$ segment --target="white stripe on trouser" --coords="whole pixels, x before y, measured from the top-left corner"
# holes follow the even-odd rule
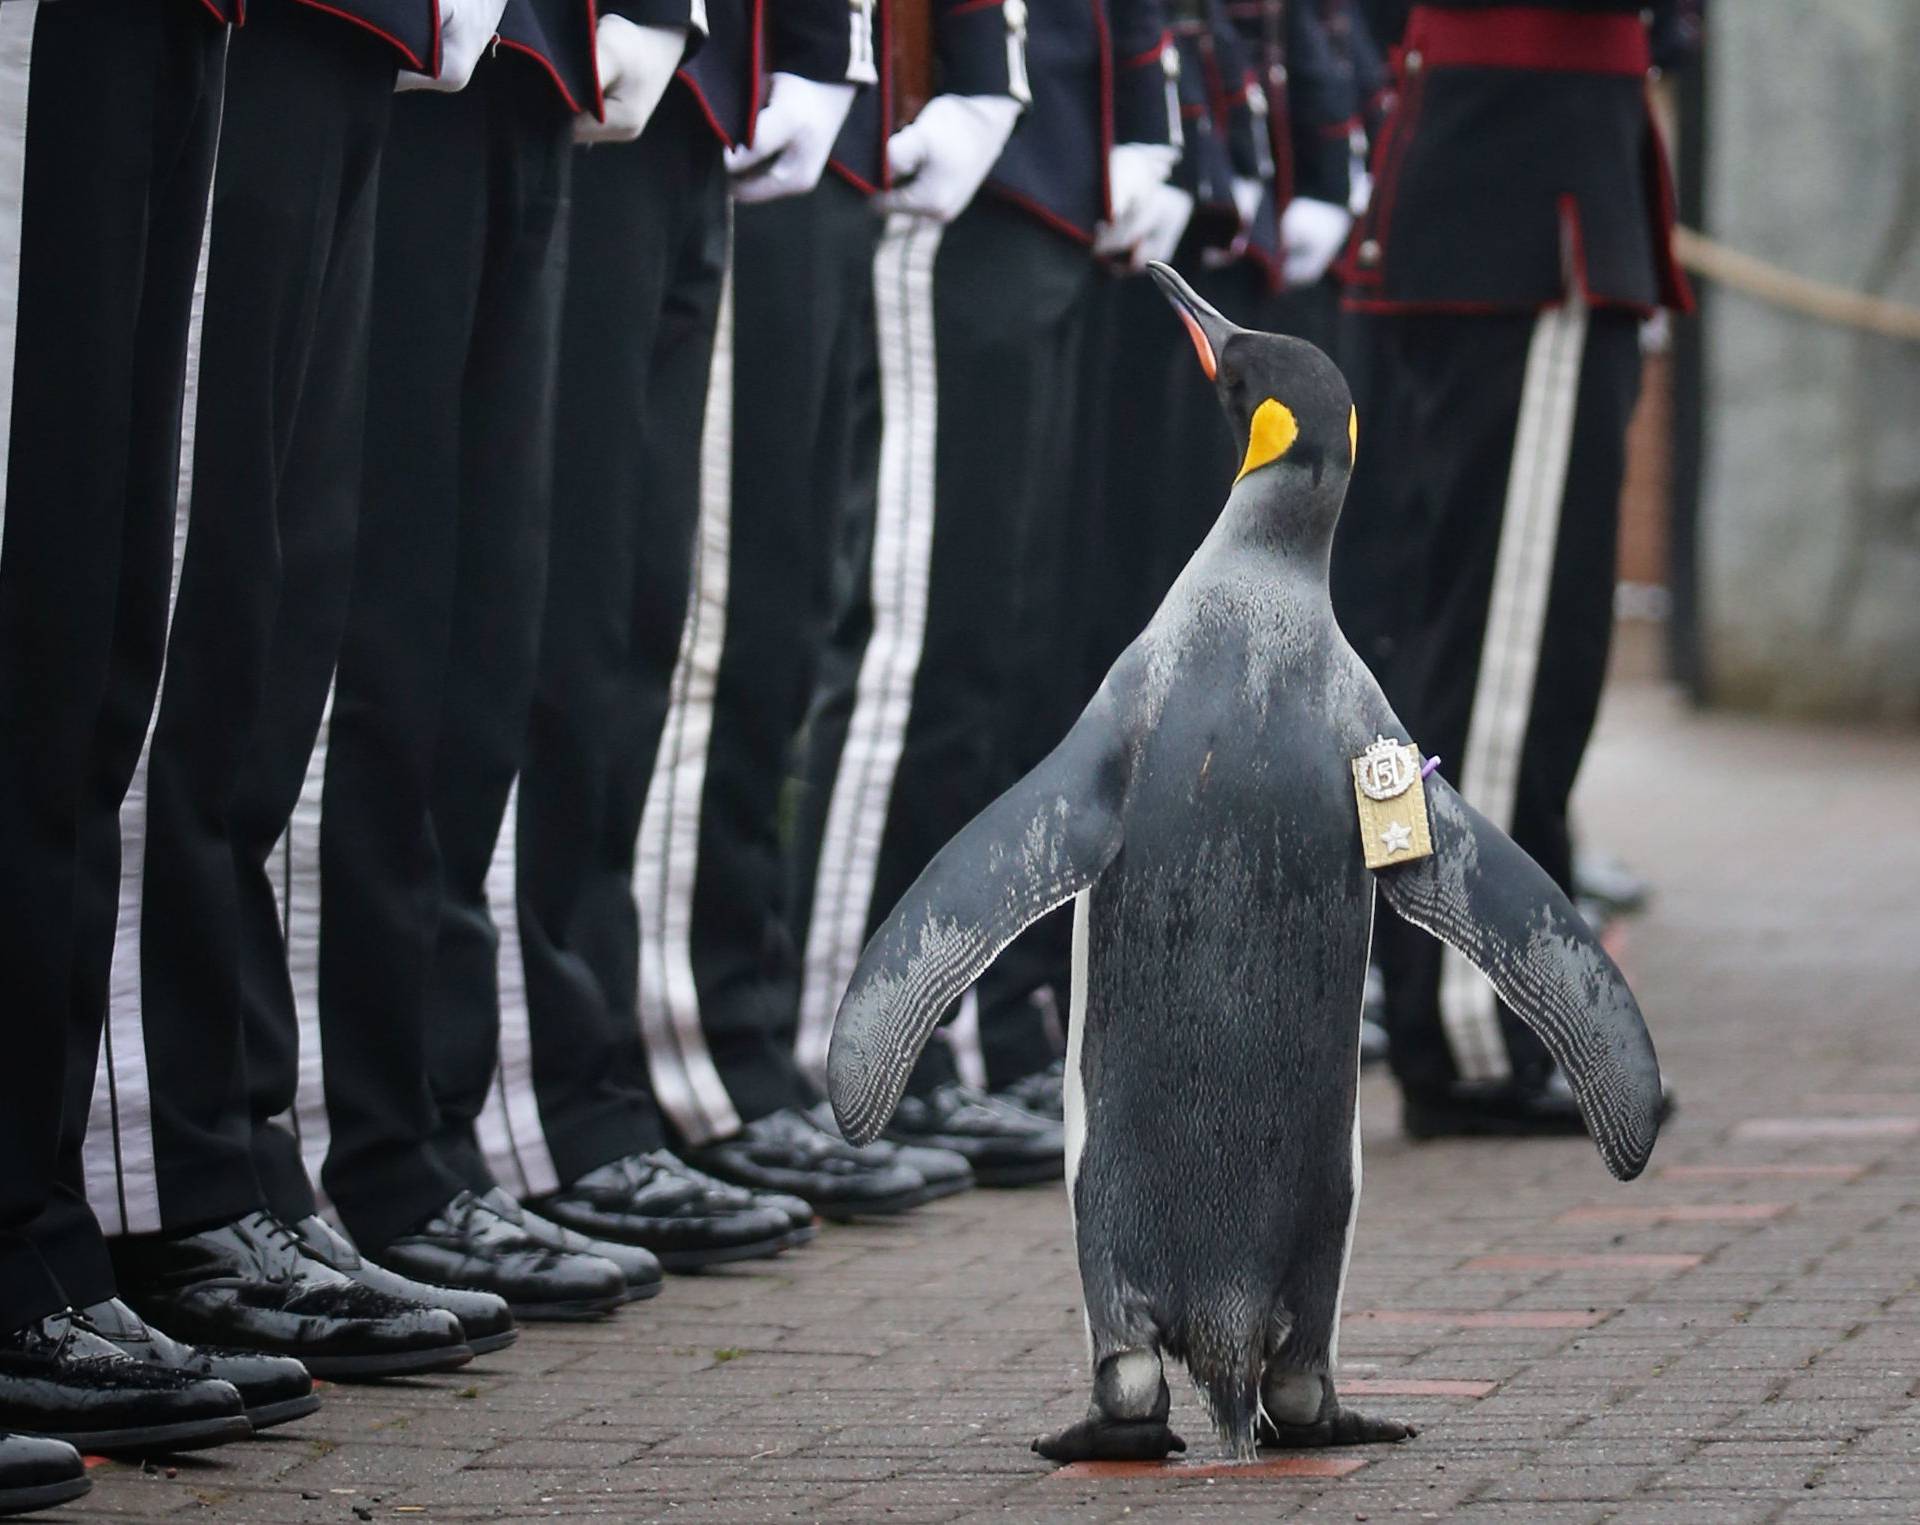
[[[874,259],[876,322],[883,419],[871,568],[872,629],[862,656],[846,738],[833,784],[816,873],[800,1003],[797,1055],[801,1067],[816,1080],[823,1079],[833,1020],[864,943],[884,829],[925,638],[935,511],[936,378],[933,267],[941,236],[940,225],[896,213],[889,220]]]
[[[636,843],[633,888],[640,936],[637,1005],[651,1079],[662,1110],[689,1143],[697,1145],[738,1132],[742,1124],[706,1044],[692,959],[692,932],[703,798],[712,738],[715,693],[726,628],[730,553],[733,384],[733,286],[729,267],[718,316],[701,439],[699,513],[688,607],[669,691],[669,704],[649,783]]]
[[[1464,753],[1455,775],[1460,794],[1496,825],[1510,831],[1541,650],[1574,426],[1589,308],[1576,294],[1540,313],[1530,339],[1490,599]],[[1512,1069],[1501,1032],[1497,998],[1488,980],[1462,956],[1448,947],[1442,954],[1440,1005],[1443,1026],[1460,1077],[1470,1080],[1503,1080]]]
[[[297,1020],[299,1043],[298,1084],[293,1109],[276,1120],[296,1136],[308,1179],[318,1186],[331,1135],[324,1093],[324,1057],[320,1019],[319,965],[321,933],[321,816],[334,696],[331,685],[298,801],[269,860],[269,874],[278,898],[287,967]]]
[[[561,1185],[542,1126],[534,1083],[523,955],[517,913],[517,782],[510,791],[486,880],[488,906],[498,936],[497,977],[499,1028],[497,1063],[482,1113],[476,1122],[476,1135],[493,1176],[510,1192],[523,1198],[546,1195]]]
[[[141,899],[146,839],[146,796],[150,748],[159,706],[156,701],[135,772],[120,813],[122,856],[117,920],[109,983],[109,999],[83,1155],[84,1178],[89,1201],[108,1235],[157,1231],[163,1226],[157,1184],[150,1092],[141,1004]],[[188,534],[191,493],[198,362],[207,273],[207,239],[204,227],[191,314],[169,610],[169,628]],[[159,694],[165,693],[164,666]]]
[[[17,309],[28,68],[37,3],[6,3],[0,5],[0,290],[6,294],[0,305],[0,421],[10,420],[15,328]],[[10,430],[0,426],[0,527],[4,524],[4,487]]]

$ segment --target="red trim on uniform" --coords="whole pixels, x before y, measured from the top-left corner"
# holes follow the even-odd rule
[[[1664,138],[1649,101],[1646,116],[1646,130],[1649,136],[1647,153],[1650,158],[1653,184],[1649,189],[1654,201],[1654,226],[1656,246],[1653,251],[1658,289],[1665,306],[1675,312],[1685,314],[1695,311],[1696,303],[1690,283],[1673,252],[1673,238],[1676,220],[1674,188]]]
[[[853,188],[870,197],[879,193],[880,188],[871,184],[863,177],[853,171],[837,160],[829,159],[827,167]]]
[[[428,0],[428,4],[432,23],[431,55],[433,60],[432,75],[437,79],[443,66],[442,53],[442,31],[439,5],[436,0]]]
[[[1368,212],[1355,223],[1347,251],[1340,262],[1339,277],[1349,287],[1378,286],[1383,278],[1386,243],[1400,170],[1422,102],[1424,71],[1405,76],[1403,52],[1396,48],[1392,60],[1394,77],[1399,81],[1396,104],[1386,117],[1373,157],[1372,170],[1374,185]],[[1379,245],[1380,259],[1371,266],[1360,263],[1359,250],[1370,239]]]
[[[757,119],[762,105],[764,38],[764,0],[753,0],[751,22],[750,71],[747,95],[747,106],[743,142],[750,145],[754,142]]]
[[[892,19],[891,0],[879,0],[876,21],[876,71],[879,77],[880,104],[879,115],[879,187],[865,187],[871,194],[891,186],[891,172],[888,154],[888,142],[894,129],[894,112],[892,56]],[[865,184],[860,179],[849,175],[849,179],[859,187]]]
[[[1530,6],[1498,6],[1460,10],[1417,5],[1410,12],[1402,46],[1405,53],[1418,53],[1422,66],[1430,68],[1465,67],[1644,76],[1651,64],[1647,30],[1637,13],[1585,12]]]
[[[722,126],[701,88],[685,67],[676,70],[674,77],[683,83],[692,93],[697,105],[712,130],[725,148],[735,146],[734,141]]]
[[[1359,116],[1353,116],[1342,121],[1324,124],[1318,130],[1322,136],[1336,139],[1350,137],[1352,133],[1362,125]]]
[[[218,4],[213,0],[200,0],[203,5],[219,23],[224,25],[229,24],[229,18],[223,14]]]
[[[1182,103],[1180,113],[1183,120],[1198,120],[1209,115],[1208,107],[1204,104],[1198,103]]]
[[[957,16],[992,7],[996,8],[1002,6],[1003,0],[964,0],[961,4],[954,7],[947,13],[951,16]]]
[[[592,110],[596,120],[605,121],[604,95],[598,63],[598,48],[597,27],[598,17],[597,0],[586,0],[588,28],[588,49],[589,71],[592,84],[594,101]]]
[[[298,0],[303,4],[357,26],[379,37],[391,45],[407,60],[414,72],[428,72],[424,63],[413,50],[397,37],[363,18],[317,0]]]
[[[497,37],[497,45],[520,53],[536,62],[549,76],[569,110],[577,115],[583,110],[553,64],[547,57],[529,46],[505,37]]]
[[[1129,70],[1143,68],[1159,62],[1164,49],[1171,40],[1169,34],[1163,32],[1159,41],[1151,48],[1120,62],[1119,68]]]
[[[1113,110],[1114,74],[1112,43],[1102,0],[1089,0],[1095,25],[1100,78],[1100,145],[1099,168],[1100,200],[1103,220],[1111,220],[1113,213],[1109,167],[1110,154],[1114,143],[1114,114]],[[1072,229],[1074,237],[1090,244],[1091,238]]]
[[[989,181],[986,189],[1036,218],[1046,225],[1081,245],[1090,247],[1093,241],[1091,234],[1078,228],[1061,216],[1019,192]]]

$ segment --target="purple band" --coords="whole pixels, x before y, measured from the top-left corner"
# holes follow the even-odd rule
[[[1420,777],[1423,781],[1439,767],[1442,760],[1438,755],[1428,759],[1421,770]]]

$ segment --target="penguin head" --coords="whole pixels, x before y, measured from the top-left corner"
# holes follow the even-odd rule
[[[1167,264],[1152,261],[1148,268],[1181,319],[1244,452],[1236,483],[1260,479],[1269,492],[1294,497],[1304,488],[1313,501],[1331,500],[1325,528],[1331,530],[1357,450],[1357,417],[1346,381],[1336,365],[1313,344],[1293,337],[1245,329],[1233,324],[1202,298]]]

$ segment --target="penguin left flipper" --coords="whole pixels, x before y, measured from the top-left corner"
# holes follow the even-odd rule
[[[1121,808],[1127,786],[1128,756],[1115,698],[1104,686],[1056,750],[973,820],[934,858],[867,944],[836,1016],[827,1062],[828,1091],[837,1120],[846,1139],[859,1146],[875,1139],[895,1109],[917,1056],[945,1011],[1024,928],[1092,883],[1109,866],[1122,844]]]
[[[1641,1173],[1653,1149],[1662,1112],[1659,1064],[1640,1010],[1619,969],[1544,870],[1437,775],[1426,782],[1433,855],[1377,872],[1378,885],[1395,912],[1457,949],[1488,978],[1501,998],[1542,1040],[1567,1075],[1603,1160],[1615,1176],[1626,1181]]]

